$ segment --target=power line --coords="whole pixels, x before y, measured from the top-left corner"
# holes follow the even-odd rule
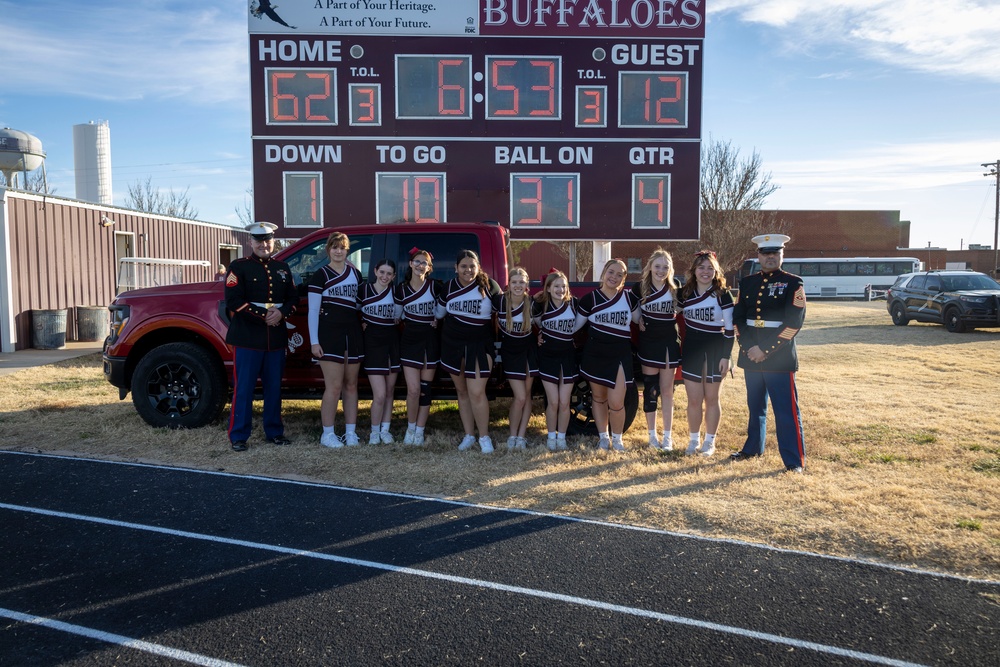
[[[1000,247],[998,247],[998,241],[1000,241],[1000,159],[993,163],[983,163],[981,166],[991,170],[983,176],[993,176],[996,180],[996,197],[995,220],[995,226],[993,246],[994,250],[994,276],[1000,275]]]

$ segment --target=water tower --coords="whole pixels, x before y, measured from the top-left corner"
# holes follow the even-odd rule
[[[73,125],[74,159],[76,199],[104,205],[112,205],[112,174],[110,152],[110,129],[107,121],[92,121],[86,124]]]
[[[15,187],[15,180],[18,172],[22,172],[24,177],[23,187],[27,187],[27,173],[44,165],[45,156],[41,141],[36,137],[28,133],[3,127],[0,131],[0,170],[8,187]],[[43,168],[43,184],[45,179]]]

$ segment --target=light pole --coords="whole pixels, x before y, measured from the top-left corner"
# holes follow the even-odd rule
[[[992,176],[996,178],[996,189],[995,228],[993,245],[994,251],[994,266],[993,273],[996,278],[1000,273],[1000,248],[998,248],[998,241],[1000,241],[1000,159],[993,163],[983,163],[982,166],[991,170],[983,176]]]

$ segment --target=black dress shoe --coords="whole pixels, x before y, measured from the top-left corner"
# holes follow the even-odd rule
[[[800,474],[803,473],[803,467],[799,466],[786,466],[785,472],[798,473]]]
[[[273,444],[279,446],[283,446],[291,444],[291,440],[282,435],[268,439]]]
[[[247,450],[248,448],[246,441],[234,441],[231,445],[233,451],[241,452]]]
[[[757,458],[761,456],[760,454],[755,454],[747,453],[743,451],[739,451],[730,455],[729,459],[732,462],[747,460],[753,458]]]

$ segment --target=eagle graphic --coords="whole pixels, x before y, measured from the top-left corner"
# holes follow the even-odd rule
[[[252,15],[259,19],[263,14],[275,22],[292,29],[297,29],[296,26],[292,26],[287,23],[276,13],[277,5],[273,5],[269,0],[251,0],[250,5],[250,11]]]

